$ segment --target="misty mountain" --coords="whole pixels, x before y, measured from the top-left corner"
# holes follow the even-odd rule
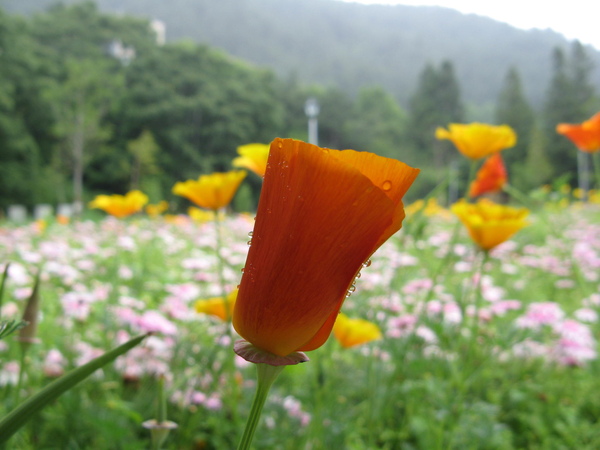
[[[353,94],[363,86],[380,85],[392,93],[405,105],[414,90],[420,73],[426,63],[438,64],[447,59],[453,62],[465,101],[482,106],[495,101],[509,67],[515,66],[521,75],[526,94],[535,106],[543,101],[551,73],[551,52],[557,46],[568,51],[571,42],[552,30],[521,30],[485,17],[464,14],[443,7],[365,5],[325,0],[95,0],[102,11],[139,16],[164,21],[168,40],[190,39],[219,48],[236,57],[257,65],[270,67],[282,77],[294,77],[303,82],[338,87]],[[9,12],[30,13],[44,9],[56,2],[49,0],[5,0],[0,4]],[[600,52],[587,46],[588,54],[596,66],[592,81],[600,87]]]

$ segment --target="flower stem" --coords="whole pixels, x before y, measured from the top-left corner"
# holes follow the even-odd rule
[[[592,155],[593,164],[596,181],[596,190],[600,191],[600,151],[595,151]]]
[[[257,387],[250,412],[243,435],[238,446],[238,450],[246,450],[250,448],[256,428],[260,419],[262,410],[271,387],[276,378],[285,366],[273,366],[268,364],[256,363],[258,379]]]

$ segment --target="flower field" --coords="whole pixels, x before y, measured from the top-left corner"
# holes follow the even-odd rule
[[[600,448],[600,367],[598,356],[600,297],[600,209],[597,203],[539,202],[528,218],[530,224],[488,254],[478,251],[454,214],[434,204],[409,206],[402,230],[387,241],[364,267],[342,309],[347,317],[367,320],[381,331],[378,339],[348,347],[333,335],[320,350],[309,353],[310,362],[287,368],[274,384],[254,440],[254,448],[310,449],[483,448]],[[254,219],[242,213],[203,223],[185,216],[112,218],[50,223],[33,222],[22,226],[3,224],[0,230],[1,265],[10,264],[3,297],[2,319],[19,319],[40,270],[40,319],[35,342],[22,359],[19,345],[12,336],[0,341],[0,386],[3,414],[56,377],[141,333],[154,333],[141,344],[50,404],[10,440],[9,449],[45,448],[76,449],[84,448],[149,449],[151,433],[141,424],[157,417],[159,379],[164,381],[168,419],[179,426],[170,433],[163,448],[217,449],[235,448],[247,418],[256,381],[254,366],[232,353],[233,341],[239,338],[228,321],[197,309],[197,300],[221,297],[239,285]]]

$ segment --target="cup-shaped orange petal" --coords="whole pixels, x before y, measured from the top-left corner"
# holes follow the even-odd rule
[[[446,139],[450,140],[463,155],[472,159],[479,159],[513,146],[517,143],[517,135],[509,125],[500,125],[498,126],[480,123],[461,124],[455,123],[451,123],[447,129],[441,128],[437,128],[436,133],[436,138],[441,140]]]
[[[528,225],[526,218],[529,212],[526,208],[516,208],[504,205],[497,204],[487,199],[481,199],[476,203],[468,203],[463,199],[451,206],[452,212],[456,214],[461,222],[465,225],[473,241],[482,249],[488,251],[507,240],[524,227]]]
[[[240,335],[257,347],[281,356],[297,351],[314,350],[326,341],[350,286],[363,264],[384,241],[400,229],[404,215],[402,197],[420,172],[399,161],[350,150],[340,151],[322,148],[291,139],[276,139],[271,146],[250,247],[233,316],[233,324]]]
[[[363,319],[354,318],[350,318],[341,312],[338,316],[333,328],[333,333],[336,338],[344,348],[348,348],[367,343],[381,338],[382,336],[380,329],[376,324]]]
[[[187,198],[198,206],[212,210],[217,210],[230,204],[241,183],[245,177],[247,173],[243,170],[220,173],[219,172],[206,175],[202,175],[196,180],[188,180],[184,182],[179,182],[175,184],[172,190],[174,194]]]
[[[572,124],[562,123],[556,126],[557,133],[564,135],[572,141],[580,150],[592,153],[600,150],[600,112],[581,124]]]
[[[268,144],[252,143],[253,144],[248,144],[238,147],[237,151],[240,156],[234,159],[232,163],[234,167],[244,168],[252,171],[261,177],[263,177],[265,173],[268,155],[270,146]]]
[[[500,153],[495,153],[487,158],[477,173],[476,178],[471,184],[469,193],[471,197],[476,197],[487,193],[500,191],[507,182],[508,176],[502,157]]]
[[[149,199],[145,194],[138,190],[133,190],[124,195],[98,195],[94,200],[89,203],[89,208],[96,208],[104,210],[105,212],[118,218],[123,218],[142,210],[143,206],[147,203]]]

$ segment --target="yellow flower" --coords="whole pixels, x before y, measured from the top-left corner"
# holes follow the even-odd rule
[[[441,140],[446,139],[451,140],[459,151],[465,156],[472,159],[479,159],[515,145],[517,140],[516,134],[510,126],[506,125],[495,126],[481,123],[461,124],[453,123],[449,125],[448,130],[440,127],[436,129],[436,138]]]
[[[380,329],[376,324],[362,319],[350,318],[341,312],[337,317],[336,321],[333,327],[333,334],[344,348],[348,348],[380,339],[382,336]]]
[[[270,145],[257,143],[252,143],[241,146],[237,148],[237,151],[240,156],[235,158],[232,163],[234,167],[244,168],[252,171],[261,177],[265,174]]]
[[[515,208],[498,204],[484,198],[475,203],[469,203],[464,199],[452,205],[451,209],[453,213],[457,215],[460,220],[466,227],[472,239],[478,246],[487,251],[506,241],[518,231],[529,223],[524,219],[529,214],[529,210],[522,208]]]
[[[156,204],[150,204],[146,206],[145,210],[148,215],[152,217],[155,217],[160,215],[165,212],[168,208],[169,205],[167,201],[163,200]]]
[[[202,175],[196,180],[190,180],[176,183],[173,188],[173,193],[187,198],[198,206],[215,211],[226,206],[230,203],[240,184],[246,176],[247,171],[230,171],[223,173],[215,173],[208,175]]]
[[[439,216],[448,217],[450,216],[449,211],[438,203],[436,198],[432,197],[426,200],[421,199],[417,200],[409,205],[405,207],[405,212],[408,220],[409,219],[414,216],[421,211],[424,216],[428,217]]]
[[[211,315],[224,321],[228,320],[232,317],[233,311],[237,297],[238,289],[234,289],[231,293],[227,295],[226,300],[222,297],[216,297],[207,299],[197,300],[195,304],[195,308],[196,312]]]
[[[215,219],[215,213],[212,211],[208,211],[195,207],[188,207],[188,213],[189,217],[195,222],[200,223],[204,223],[212,221]]]
[[[148,201],[148,198],[145,194],[138,190],[128,192],[125,196],[114,194],[116,195],[98,195],[93,201],[89,203],[89,208],[98,208],[118,218],[122,218],[140,211]]]

